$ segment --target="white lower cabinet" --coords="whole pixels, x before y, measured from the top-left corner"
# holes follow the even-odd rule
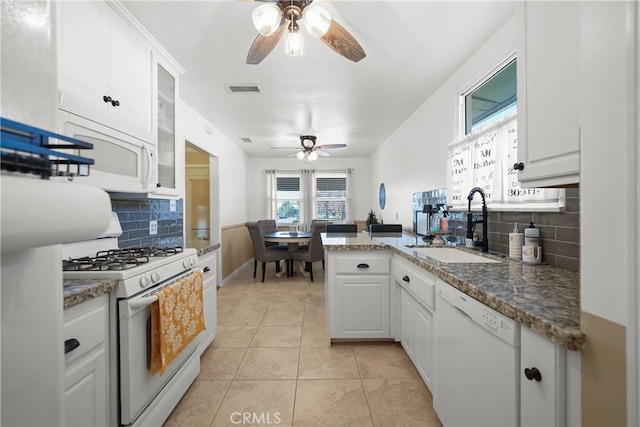
[[[200,347],[197,351],[201,354],[204,352],[214,339],[217,331],[217,295],[216,272],[216,255],[212,252],[199,256],[198,267],[203,270],[203,306],[205,326],[206,329],[200,333],[201,339]]]
[[[433,356],[433,312],[435,307],[434,294],[436,277],[425,270],[421,269],[402,259],[395,256],[392,260],[392,274],[395,289],[400,289],[400,300],[396,307],[400,312],[400,329],[399,333],[401,344],[428,387],[432,390]]]
[[[521,353],[520,378],[521,426],[549,426],[580,425],[580,353],[568,350],[555,344],[525,327],[521,325]]]
[[[64,316],[65,362],[65,426],[109,426],[109,415],[110,399],[108,374],[109,368],[109,296],[106,294],[65,310]]]
[[[390,305],[390,289],[389,272],[390,254],[385,251],[326,251],[326,265],[327,273],[326,277],[329,329],[331,338],[346,339],[391,338]]]

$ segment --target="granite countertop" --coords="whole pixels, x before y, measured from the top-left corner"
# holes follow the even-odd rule
[[[63,280],[63,291],[64,309],[67,309],[102,295],[116,290],[118,286],[118,280],[114,279],[75,279],[71,280]]]
[[[197,239],[188,239],[187,242],[186,247],[191,248],[195,248],[197,251],[197,255],[200,256],[213,251],[221,247],[221,243],[213,243],[209,240]]]
[[[519,322],[547,339],[570,350],[580,351],[584,348],[585,336],[580,330],[580,318],[579,273],[540,264],[533,265],[465,248],[461,249],[502,261],[498,263],[450,263],[440,262],[407,246],[426,246],[421,237],[405,233],[399,234],[382,233],[372,236],[366,233],[350,234],[349,237],[323,233],[323,246],[325,250],[390,250],[416,265],[434,274],[449,284],[505,315]]]

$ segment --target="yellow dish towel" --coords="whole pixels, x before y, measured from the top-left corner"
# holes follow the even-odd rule
[[[203,313],[203,275],[201,270],[196,270],[195,273],[168,287],[156,293],[159,300],[151,304],[151,361],[149,370],[151,375],[158,373],[162,374],[170,364],[205,327]]]

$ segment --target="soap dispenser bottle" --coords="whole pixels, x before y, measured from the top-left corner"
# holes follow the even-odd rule
[[[534,225],[532,221],[527,229],[524,230],[524,246],[540,246],[539,241],[539,230]]]
[[[524,241],[524,234],[519,232],[517,224],[515,222],[513,230],[509,235],[509,257],[516,259],[522,259],[522,248]]]

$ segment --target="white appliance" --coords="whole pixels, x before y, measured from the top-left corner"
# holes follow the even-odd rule
[[[91,166],[90,176],[75,177],[74,182],[96,186],[110,192],[144,193],[156,191],[157,175],[156,147],[144,141],[70,113],[60,110],[60,133],[79,140],[93,144],[91,155],[95,160],[95,164]]]
[[[520,420],[519,401],[519,382],[520,336],[518,323],[445,283],[438,281],[436,288],[437,308],[434,318],[435,353],[434,360],[434,408],[444,426],[518,426]]]
[[[180,400],[199,372],[200,364],[198,349],[200,337],[195,338],[170,365],[163,374],[149,375],[148,369],[150,340],[149,322],[152,303],[158,299],[153,295],[160,290],[173,285],[196,271],[197,251],[192,248],[141,248],[117,249],[117,237],[107,237],[98,240],[62,246],[63,278],[68,279],[97,278],[112,278],[120,280],[116,293],[118,318],[118,345],[120,425],[160,425],[164,422]],[[112,236],[122,234],[115,213],[111,231],[107,235]]]

